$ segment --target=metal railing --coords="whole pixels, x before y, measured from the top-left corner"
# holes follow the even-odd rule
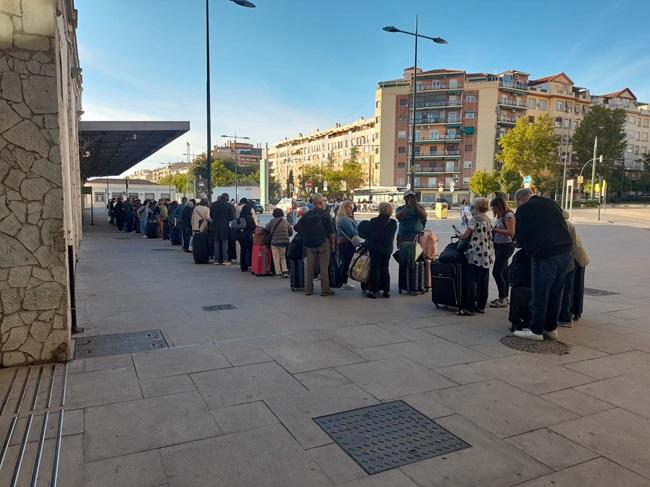
[[[517,100],[511,99],[502,99],[498,101],[498,105],[507,106],[518,107],[523,108],[527,108],[527,104],[523,102],[518,102]]]
[[[464,84],[462,82],[458,82],[454,84],[447,83],[427,84],[421,84],[417,89],[418,92],[429,91],[443,90],[447,90],[462,89]]]
[[[503,88],[515,89],[518,90],[525,91],[529,91],[529,88],[527,83],[520,82],[516,81],[509,81],[499,80],[499,86]]]
[[[428,101],[416,102],[416,109],[429,108],[439,107],[454,106],[462,106],[462,100],[435,100],[433,101]]]
[[[497,118],[497,122],[514,123],[516,123],[517,119],[517,117],[513,117],[505,115],[498,115]]]

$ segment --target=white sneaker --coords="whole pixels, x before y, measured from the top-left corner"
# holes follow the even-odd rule
[[[537,334],[533,332],[529,329],[526,328],[522,330],[518,330],[514,332],[514,336],[525,339],[539,341],[543,341],[545,336],[541,334]]]
[[[558,339],[559,335],[557,330],[552,330],[554,331],[546,331],[543,333],[543,337],[548,340],[553,341],[559,340]]]
[[[224,261],[222,265],[227,266],[233,265],[232,264],[232,262],[230,261]]]
[[[353,290],[355,289],[354,286],[353,286],[349,284],[345,284],[340,288],[343,290]]]

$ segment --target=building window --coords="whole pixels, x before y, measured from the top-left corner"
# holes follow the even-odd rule
[[[464,147],[465,152],[470,152],[474,149],[473,148],[472,144],[466,144]]]
[[[630,123],[634,125],[636,122],[636,117],[634,116],[630,116]]]
[[[455,170],[455,162],[453,161],[446,161],[446,171],[449,172],[454,172]]]
[[[533,109],[537,108],[536,107],[536,99],[534,98],[529,98],[528,101],[528,108]]]
[[[399,122],[403,122],[402,123],[408,122],[408,115],[400,115],[399,118]]]
[[[474,95],[466,95],[465,97],[465,101],[469,103],[477,101],[476,100],[476,96]]]
[[[562,119],[563,118],[559,117],[555,119],[555,127],[557,128],[561,128],[562,126]]]
[[[401,100],[400,98],[400,103],[399,103],[401,107],[409,106],[408,105],[409,102],[407,98],[402,98]]]
[[[375,119],[376,124],[379,124],[380,122],[380,118],[378,115]]]
[[[571,128],[571,120],[569,119],[564,119],[564,128],[569,129]]]
[[[547,110],[546,109],[546,100],[540,100],[539,103],[539,109],[543,111]]]
[[[564,111],[564,102],[558,101],[556,101],[555,106],[556,111]]]
[[[154,200],[155,198],[155,193],[145,193],[145,199],[148,200]]]
[[[398,131],[398,138],[401,139],[406,139],[406,131]]]
[[[379,108],[380,104],[380,102],[378,101],[376,101],[376,108]]]
[[[402,162],[399,162],[397,165],[398,168],[404,168],[406,167],[406,163]]]
[[[642,135],[642,141],[648,141],[648,133],[646,132],[645,131]]]
[[[103,192],[96,192],[95,195],[95,202],[105,202],[105,193]]]
[[[403,147],[398,147],[398,153],[401,154],[405,154],[406,152],[406,147],[405,147],[401,146]]]
[[[468,185],[470,181],[470,177],[463,177],[463,184]]]
[[[465,115],[465,119],[470,120],[474,120],[475,118],[475,112],[466,112]]]
[[[646,118],[644,119],[643,120],[642,126],[645,127],[649,127],[650,125],[650,120]]]
[[[405,186],[405,182],[406,178],[404,177],[398,177],[396,182],[397,184],[397,186]]]
[[[473,165],[473,162],[471,161],[464,161],[463,165],[464,169],[471,169]]]

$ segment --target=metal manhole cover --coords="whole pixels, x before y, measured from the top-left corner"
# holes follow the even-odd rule
[[[232,304],[219,304],[217,305],[203,306],[202,309],[209,312],[212,311],[217,311],[228,310],[237,309],[235,308],[237,307]]]
[[[128,354],[159,349],[168,348],[168,345],[160,330],[149,330],[151,331],[114,334],[86,337],[80,337],[75,340],[75,358],[89,358],[113,355]]]
[[[314,418],[315,422],[355,461],[370,475],[426,459],[463,449],[471,446],[416,410],[405,402],[400,400],[371,406],[335,414]]]
[[[585,295],[594,296],[601,296],[616,295],[621,293],[619,293],[605,290],[601,290],[592,288],[584,288],[584,293]]]
[[[532,353],[565,355],[570,353],[572,346],[563,342],[554,340],[534,341],[513,336],[505,336],[499,341],[504,345],[515,350]]]
[[[176,249],[170,248],[155,248],[150,250],[157,251],[173,251]]]

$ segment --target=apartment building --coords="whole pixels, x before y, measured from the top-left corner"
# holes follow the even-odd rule
[[[379,157],[380,153],[375,121],[362,118],[350,124],[344,125],[338,124],[333,128],[322,130],[317,130],[310,134],[286,139],[276,143],[269,147],[267,158],[273,175],[276,179],[284,192],[288,190],[295,192],[297,187],[289,188],[291,175],[296,186],[300,179],[306,167],[314,166],[322,168],[329,167],[336,169],[341,167],[344,162],[350,160],[356,147],[357,160],[361,167],[365,178],[364,185],[376,186],[381,179]]]
[[[213,158],[223,158],[236,159],[238,166],[255,167],[259,165],[260,160],[262,157],[262,149],[249,143],[245,143],[228,140],[223,146],[215,146]]]
[[[191,164],[186,162],[178,162],[174,163],[170,163],[164,166],[154,169],[143,169],[134,171],[133,176],[139,178],[155,183],[158,183],[169,176],[180,174],[186,174],[190,170]]]
[[[594,96],[593,101],[594,104],[608,107],[612,109],[623,109],[626,113],[626,124],[625,128],[627,143],[625,154],[625,165],[626,171],[632,171],[629,175],[632,178],[637,178],[643,169],[643,155],[650,153],[650,106],[646,103],[640,103],[632,91],[628,87],[613,93]]]

